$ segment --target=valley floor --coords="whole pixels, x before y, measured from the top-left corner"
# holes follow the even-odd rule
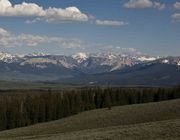
[[[180,99],[176,100],[166,101],[160,102],[135,105],[130,105],[117,107],[113,107],[111,110],[105,109],[101,109],[84,112],[73,116],[55,121],[35,125],[27,127],[9,130],[0,132],[0,139],[5,140],[7,139],[12,140],[24,140],[28,139],[47,140],[81,140],[100,140],[104,139],[109,140],[117,140],[121,139],[126,140],[157,140],[176,140],[180,139]]]

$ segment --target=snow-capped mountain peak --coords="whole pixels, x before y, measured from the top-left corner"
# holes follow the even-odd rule
[[[39,53],[35,53],[27,55],[15,55],[7,53],[0,53],[0,62],[3,62],[9,64],[13,63],[18,67],[20,66],[21,68],[26,66],[36,68],[46,69],[50,68],[51,69],[52,67],[58,70],[64,68],[73,70],[74,69],[87,73],[95,73],[108,72],[122,69],[127,67],[131,67],[138,64],[148,64],[152,62],[155,63],[169,64],[176,65],[180,66],[180,58],[178,57],[162,57],[164,58],[157,57],[153,57],[145,55],[141,55],[133,56],[125,54],[118,54],[109,52],[105,53],[95,53],[93,54],[80,52],[76,54],[71,56],[59,55],[52,55]]]
[[[7,63],[11,63],[19,59],[21,57],[17,55],[13,55],[9,53],[0,52],[0,61],[6,62]]]
[[[85,60],[89,57],[88,54],[81,52],[78,53],[74,55],[72,55],[72,58],[76,59],[78,62],[79,63],[83,62]]]

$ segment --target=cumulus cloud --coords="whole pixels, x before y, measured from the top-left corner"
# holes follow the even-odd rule
[[[0,28],[0,47],[16,47],[27,46],[32,47],[40,45],[46,45],[48,44],[53,46],[54,45],[65,48],[78,48],[82,47],[82,43],[81,40],[75,39],[69,39],[58,37],[52,37],[36,35],[26,34],[15,35],[15,34],[9,32],[2,28]]]
[[[0,16],[31,16],[40,18],[48,22],[66,21],[88,21],[88,16],[80,11],[77,7],[68,7],[64,9],[60,8],[49,7],[48,9],[42,9],[44,8],[34,3],[28,3],[24,2],[20,4],[12,5],[12,3],[8,0],[0,0]]]
[[[180,13],[174,13],[171,17],[174,23],[175,22],[180,22]]]
[[[56,23],[74,21],[82,22],[89,21],[94,21],[92,22],[98,25],[120,26],[126,25],[129,23],[121,21],[103,20],[96,20],[96,18],[91,16],[89,16],[82,12],[76,7],[72,6],[73,7],[68,7],[64,9],[60,8],[50,7],[46,9],[34,3],[32,3],[22,2],[21,4],[17,4],[13,5],[10,1],[11,0],[0,0],[0,16],[13,16],[17,17],[21,16],[28,17],[33,17],[33,18],[26,20],[25,23],[30,24],[35,23],[41,21],[45,21],[49,23],[55,22]]]
[[[174,5],[175,10],[176,9],[180,9],[180,2],[176,2]]]
[[[162,4],[158,2],[153,2],[150,0],[129,0],[128,2],[124,4],[124,7],[129,8],[138,8],[136,9],[141,8],[155,8],[161,10],[165,8],[166,7],[165,4]]]
[[[160,2],[154,2],[153,8],[155,8],[159,10],[162,10],[166,8],[166,5],[164,4],[158,3]]]
[[[98,25],[102,25],[111,26],[123,26],[128,25],[128,23],[123,21],[119,21],[109,20],[97,20],[94,22]]]

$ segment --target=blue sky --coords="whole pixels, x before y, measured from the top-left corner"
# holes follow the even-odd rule
[[[77,52],[97,52],[101,51],[105,52],[109,51],[118,52],[125,50],[135,51],[136,50],[151,55],[171,55],[175,56],[180,55],[180,1],[176,0],[99,0],[23,0],[0,0],[0,51],[23,54],[39,52],[54,54],[67,54],[65,55],[73,54]]]

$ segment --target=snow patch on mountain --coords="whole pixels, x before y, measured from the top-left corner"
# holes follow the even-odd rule
[[[45,65],[34,65],[38,68],[43,69],[47,68],[47,66]]]
[[[62,60],[59,60],[58,63],[60,63],[63,67],[68,68],[73,68],[77,66],[75,64],[71,64],[66,62]]]
[[[147,61],[145,62],[150,61],[154,61],[158,58],[152,57],[150,57],[142,56],[137,59],[140,61],[144,62]]]
[[[20,63],[21,66],[28,65],[32,65],[39,68],[47,68],[49,64],[55,65],[57,66],[61,66],[67,68],[72,68],[76,66],[76,65],[66,62],[64,61],[66,60],[61,59],[57,59],[53,58],[55,59],[40,57],[41,58],[37,57],[39,58],[30,58]]]
[[[180,66],[180,61],[176,63],[178,64],[176,65]]]
[[[162,59],[162,63],[167,64],[169,64],[169,60],[168,59],[164,59],[163,61]]]
[[[20,65],[31,64],[37,64],[46,63],[50,63],[56,65],[57,63],[57,61],[46,58],[33,58],[29,59],[21,63]]]

